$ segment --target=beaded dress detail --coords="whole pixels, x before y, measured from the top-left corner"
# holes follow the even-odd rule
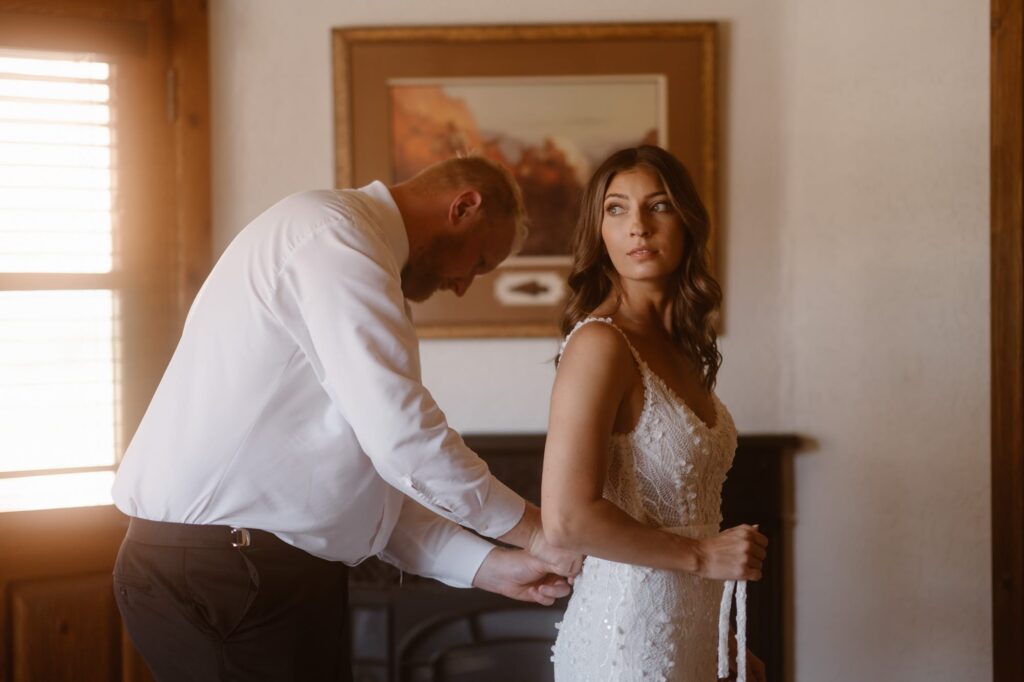
[[[723,594],[723,583],[680,571],[661,570],[587,557],[577,580],[552,651],[556,681],[624,682],[657,680],[679,682],[708,682],[716,679],[720,604]],[[641,523],[697,539],[717,535],[721,521],[721,491],[737,445],[736,427],[726,407],[712,394],[716,421],[710,427],[699,419],[647,365],[623,333],[609,318],[588,318],[579,322],[562,344],[563,353],[573,334],[585,324],[596,322],[612,325],[625,339],[643,379],[644,401],[641,416],[631,433],[612,435],[604,496]]]

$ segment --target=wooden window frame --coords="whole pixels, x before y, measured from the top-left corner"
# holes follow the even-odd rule
[[[134,81],[130,92],[119,92],[121,100],[146,119],[137,130],[124,125],[117,132],[133,141],[119,146],[117,171],[127,185],[126,222],[133,221],[136,229],[124,228],[119,251],[122,263],[116,275],[64,274],[0,274],[0,288],[8,290],[111,287],[118,291],[122,333],[119,430],[117,441],[122,451],[138,425],[176,343],[189,306],[210,269],[212,259],[209,120],[208,39],[206,3],[201,0],[96,0],[86,3],[69,0],[0,0],[0,47],[78,51],[112,55]],[[153,136],[154,123],[160,124],[161,134]]]
[[[122,368],[119,443],[126,446],[143,414],[176,343],[189,306],[209,271],[212,258],[208,72],[208,36],[206,2],[197,0],[0,0],[0,45],[17,48],[98,52],[96,45],[114,45],[125,51],[149,50],[152,60],[134,59],[130,68],[145,71],[146,83],[130,95],[150,127],[136,132],[128,157],[119,156],[118,175],[146,189],[125,211],[145,222],[143,231],[122,230],[128,241],[120,250],[125,263],[121,300],[122,333],[132,341],[119,358]],[[144,664],[116,622],[109,576],[128,521],[113,505],[95,507],[0,513],[0,537],[11,551],[0,551],[0,680],[65,678],[71,660],[79,676],[140,682],[152,680]],[[0,286],[8,289],[55,288],[74,283],[59,276],[2,274]],[[82,611],[84,606],[103,605],[96,613]],[[70,635],[53,635],[58,626]]]

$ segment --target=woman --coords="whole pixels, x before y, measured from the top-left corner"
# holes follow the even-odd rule
[[[709,219],[684,166],[668,153],[650,145],[616,152],[597,169],[585,193],[574,242],[575,261],[569,280],[571,294],[562,318],[563,344],[553,393],[543,473],[542,508],[544,533],[553,544],[588,555],[553,649],[556,680],[667,680],[706,682],[727,671],[715,667],[722,581],[760,580],[767,539],[753,526],[739,526],[719,533],[722,484],[735,452],[736,432],[731,416],[713,392],[720,361],[714,324],[722,293],[705,266]],[[763,680],[763,665],[751,655],[743,672]]]

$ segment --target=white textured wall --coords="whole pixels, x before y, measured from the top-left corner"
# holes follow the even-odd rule
[[[219,250],[250,218],[290,191],[333,185],[333,146],[329,28],[339,26],[490,23],[706,20],[723,21],[723,278],[727,299],[720,392],[743,431],[795,431],[817,442],[796,460],[794,548],[796,590],[793,618],[794,678],[803,682],[883,680],[982,680],[990,677],[988,298],[987,232],[988,4],[948,0],[806,0],[592,1],[502,3],[471,1],[342,3],[325,0],[218,0],[211,5],[215,247]],[[555,341],[427,341],[423,343],[424,379],[456,427],[466,432],[544,430]]]
[[[786,426],[817,437],[820,448],[798,458],[796,468],[796,616],[797,678],[801,680],[991,680],[988,317],[988,3],[925,0],[857,3],[818,0],[792,3],[781,38],[792,46],[785,54],[782,225]]]

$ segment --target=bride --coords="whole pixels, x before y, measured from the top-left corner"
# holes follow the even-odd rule
[[[650,145],[616,152],[597,169],[586,190],[575,236],[570,298],[562,318],[563,341],[553,393],[544,463],[542,498],[543,527],[550,543],[588,555],[553,648],[555,680],[665,680],[703,682],[725,676],[728,606],[723,599],[723,581],[759,580],[767,539],[753,526],[744,525],[719,532],[722,485],[736,449],[736,432],[731,415],[713,392],[720,360],[713,321],[722,293],[705,266],[709,219],[684,166],[669,153]],[[746,650],[740,637],[740,678],[764,679],[763,664]],[[720,603],[723,634],[719,639]]]

